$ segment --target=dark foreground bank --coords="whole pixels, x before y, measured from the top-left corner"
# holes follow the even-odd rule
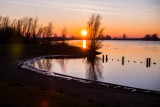
[[[88,52],[84,49],[75,47],[67,46],[54,46],[50,47],[46,46],[30,45],[23,45],[17,44],[15,45],[1,45],[0,48],[1,53],[0,54],[0,106],[9,106],[22,107],[27,106],[25,107],[32,106],[36,107],[38,106],[42,107],[53,106],[87,106],[91,107],[93,106],[122,107],[126,106],[133,107],[137,106],[138,107],[143,107],[141,106],[149,107],[160,106],[160,96],[155,94],[149,94],[138,92],[133,92],[127,91],[120,89],[109,88],[101,86],[94,84],[86,84],[76,81],[72,80],[68,80],[57,77],[53,77],[47,76],[28,70],[18,67],[18,62],[27,60],[35,57],[44,55],[63,54],[82,54],[82,56],[86,56]]]

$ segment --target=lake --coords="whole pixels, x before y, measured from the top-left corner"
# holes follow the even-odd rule
[[[86,79],[105,82],[107,83],[111,83],[140,88],[160,91],[160,41],[133,41],[113,40],[109,40],[105,41],[102,41],[103,47],[97,51],[102,52],[102,54],[85,58],[69,58],[71,59],[65,58],[57,59],[51,58],[47,58],[39,60],[33,64],[34,67],[39,69],[48,71],[51,75],[53,71],[54,72],[67,75]],[[69,44],[85,48],[87,48],[88,44],[89,43],[85,40],[74,40],[72,41],[68,41]]]

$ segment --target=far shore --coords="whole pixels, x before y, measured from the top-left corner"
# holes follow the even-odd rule
[[[81,106],[79,107],[86,106],[93,106],[121,107],[119,106],[126,107],[130,106],[133,107],[137,106],[139,107],[143,107],[143,106],[147,107],[160,106],[160,102],[159,101],[160,97],[159,93],[155,91],[149,92],[151,90],[145,90],[129,87],[111,84],[107,83],[101,84],[95,82],[85,83],[78,81],[75,79],[68,79],[60,77],[47,76],[39,73],[34,72],[30,70],[24,69],[18,66],[18,63],[22,61],[23,62],[30,59],[41,56],[52,55],[71,55],[75,54],[82,55],[81,57],[86,57],[88,53],[87,49],[76,47],[65,45],[67,46],[50,46],[28,45],[17,44],[13,45],[0,45],[0,52],[1,50],[0,56],[1,60],[0,71],[0,106],[14,106],[18,107],[23,106],[41,106],[45,105],[52,106]],[[63,75],[58,74],[62,77]],[[133,90],[136,89],[136,91]]]

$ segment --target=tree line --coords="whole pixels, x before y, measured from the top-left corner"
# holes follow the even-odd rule
[[[139,38],[135,38],[127,37],[124,33],[123,36],[112,37],[109,35],[105,35],[107,36],[102,35],[98,36],[97,39],[102,40],[140,40],[153,41],[159,41],[160,39],[158,36],[158,34],[154,33],[156,34],[147,34],[143,37]]]
[[[30,17],[27,16],[17,20],[18,19],[10,20],[11,19],[7,16],[8,17],[4,17],[0,16],[0,41],[3,45],[3,43],[20,42],[20,41],[23,42],[29,43],[33,42],[32,43],[36,42],[36,39],[39,38],[47,38],[51,37],[51,36],[53,33],[53,24],[52,22],[48,22],[48,25],[45,26],[39,25],[38,20],[39,22],[39,18],[35,17],[36,18]]]

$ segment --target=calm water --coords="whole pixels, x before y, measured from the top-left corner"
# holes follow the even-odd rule
[[[35,67],[41,69],[46,70],[51,73],[54,72],[87,79],[100,81],[117,84],[146,89],[156,90],[160,91],[160,41],[103,41],[103,47],[98,51],[102,52],[102,54],[97,56],[91,56],[87,58],[71,59],[43,59],[39,60],[32,65]],[[87,48],[87,41],[82,41],[78,40],[80,41],[70,41],[68,42],[69,44]],[[122,57],[124,57],[124,60],[122,60]],[[104,61],[103,58],[103,54],[104,56]],[[107,56],[107,61],[106,58],[106,54]],[[148,64],[147,61],[147,57],[148,59]],[[150,62],[149,60],[150,57]]]

